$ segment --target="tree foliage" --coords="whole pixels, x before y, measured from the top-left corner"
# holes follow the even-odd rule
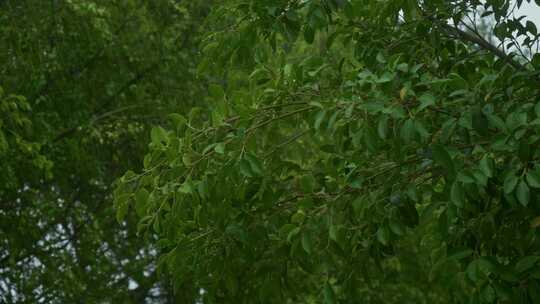
[[[160,252],[159,267],[173,276],[178,291],[188,286],[200,288],[202,303],[533,303],[540,292],[540,245],[538,240],[540,171],[538,146],[540,142],[539,55],[534,53],[539,37],[535,24],[514,16],[514,10],[524,2],[495,1],[329,0],[293,1],[229,0],[213,7],[198,72],[213,82],[208,88],[207,107],[193,109],[187,115],[171,114],[169,127],[154,127],[142,170],[129,171],[119,180],[115,192],[115,205],[119,222],[133,211],[139,216],[137,232],[157,241]],[[489,44],[468,20],[494,18],[494,34],[503,47]]]
[[[121,0],[0,1],[0,172],[0,303],[133,303],[175,301],[167,278],[158,278],[155,269],[156,248],[135,236],[135,217],[128,218],[122,225],[116,224],[111,195],[111,183],[127,170],[140,168],[148,139],[149,126],[164,120],[167,112],[180,111],[194,103],[204,87],[195,81],[197,47],[202,21],[208,11],[208,1],[193,2]],[[186,289],[185,296],[188,302],[194,297]],[[175,298],[182,303],[182,294]]]

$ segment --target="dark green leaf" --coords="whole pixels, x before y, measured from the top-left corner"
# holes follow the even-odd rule
[[[530,198],[530,192],[529,188],[525,182],[526,181],[521,180],[517,185],[516,194],[518,200],[523,206],[527,206],[529,202]]]
[[[505,178],[504,183],[504,191],[506,194],[510,194],[515,188],[519,180],[518,177],[513,174],[510,174]]]
[[[529,186],[535,188],[540,188],[540,172],[537,171],[539,170],[532,170],[528,172],[526,176],[526,180]]]
[[[488,177],[493,177],[494,167],[493,162],[489,156],[485,155],[480,161],[480,168],[483,173]]]
[[[527,256],[522,258],[516,263],[515,268],[518,273],[521,273],[532,268],[534,266],[535,266],[540,259],[540,256]]]
[[[433,145],[432,148],[433,158],[435,162],[443,167],[450,176],[454,176],[455,174],[455,170],[453,161],[446,149],[441,145]]]

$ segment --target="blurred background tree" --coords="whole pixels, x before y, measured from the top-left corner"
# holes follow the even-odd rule
[[[133,303],[173,301],[171,289],[166,278],[157,278],[154,260],[157,250],[135,236],[135,221],[128,218],[121,226],[115,222],[111,200],[111,184],[126,168],[140,168],[148,139],[148,126],[162,123],[169,112],[181,112],[195,104],[204,88],[204,81],[195,78],[201,27],[211,1],[70,0],[30,1],[8,0],[0,2],[0,146],[0,303]],[[190,299],[196,291],[185,290],[185,296]]]

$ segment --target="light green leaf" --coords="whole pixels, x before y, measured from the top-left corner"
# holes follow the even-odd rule
[[[178,191],[182,193],[187,194],[193,193],[193,187],[190,181],[185,181],[178,189]]]
[[[338,226],[334,225],[331,225],[329,231],[329,235],[330,239],[336,242],[338,241]]]
[[[303,249],[309,254],[312,254],[313,249],[313,241],[310,233],[305,233],[302,235],[302,239],[301,241]]]
[[[377,130],[378,134],[381,139],[386,139],[388,131],[388,116],[384,115],[379,119],[378,124]]]
[[[324,110],[320,110],[316,115],[314,125],[315,130],[319,130],[320,127],[326,115],[326,111]]]
[[[331,285],[327,282],[325,283],[324,292],[324,303],[327,304],[335,304],[336,302],[336,296],[333,290]]]
[[[296,227],[294,228],[288,233],[287,238],[287,242],[291,243],[293,239],[300,231],[300,227]]]
[[[172,113],[168,115],[169,119],[172,121],[177,131],[177,132],[181,132],[182,129],[183,131],[183,127],[187,124],[187,120],[184,116],[177,113]]]
[[[220,154],[224,154],[225,150],[225,144],[223,143],[219,143],[215,145],[214,150],[216,153]]]
[[[395,73],[385,72],[375,81],[378,83],[386,83],[392,81],[395,77]]]
[[[418,111],[421,111],[426,108],[430,106],[435,105],[436,101],[436,97],[431,94],[427,93],[423,94],[417,99],[420,101],[420,106],[418,107]]]
[[[167,131],[165,131],[162,127],[158,126],[157,127],[153,127],[151,131],[151,137],[152,143],[159,146],[160,145],[167,144],[168,142],[168,136]]]
[[[291,223],[296,224],[302,224],[305,218],[305,214],[302,210],[298,210],[295,214],[292,215],[291,219]]]
[[[128,207],[129,207],[127,203],[121,203],[123,204],[119,204],[116,209],[116,219],[118,223],[122,223],[122,222],[126,216],[128,211]]]
[[[389,242],[389,239],[390,237],[388,228],[385,226],[380,226],[376,234],[377,240],[382,244],[386,246]]]
[[[146,189],[142,188],[135,193],[135,209],[137,213],[137,215],[141,217],[145,215],[146,215],[147,203],[149,195],[149,193]]]

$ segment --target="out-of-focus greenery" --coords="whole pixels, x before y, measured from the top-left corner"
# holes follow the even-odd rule
[[[209,1],[73,0],[30,1],[8,0],[0,3],[0,303],[104,303],[183,302],[183,295],[173,296],[170,279],[157,276],[155,266],[156,248],[135,236],[135,218],[128,219],[121,225],[115,223],[110,184],[127,169],[140,168],[147,149],[149,126],[162,123],[169,112],[181,112],[198,103],[197,98],[204,90],[204,81],[195,78],[201,27],[209,9]],[[193,298],[192,291],[184,290],[186,302]]]

